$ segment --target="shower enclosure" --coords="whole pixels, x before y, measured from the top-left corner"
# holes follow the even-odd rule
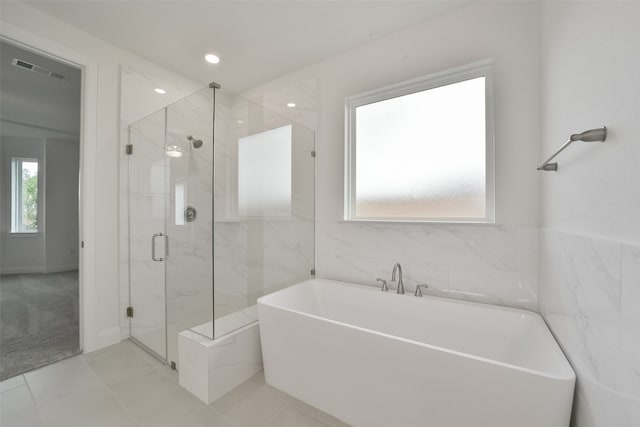
[[[179,365],[177,339],[180,332],[189,329],[212,340],[257,321],[256,298],[313,276],[314,264],[314,183],[315,175],[314,132],[258,104],[236,96],[227,96],[214,84],[209,88],[203,89],[129,126],[128,187],[130,337],[167,363]]]

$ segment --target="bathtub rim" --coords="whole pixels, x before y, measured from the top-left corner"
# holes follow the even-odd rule
[[[421,298],[465,305],[491,307],[502,311],[517,312],[533,317],[546,328],[557,350],[563,357],[567,375],[558,375],[512,364],[435,345],[397,336],[352,324],[339,321],[270,303],[269,300],[274,298],[276,294],[282,293],[293,287],[302,286],[308,286],[320,282],[326,282],[341,286],[353,287],[366,291],[380,292],[376,287],[325,279],[310,279],[279,290],[261,297],[257,299],[258,312],[261,305],[318,320],[360,331],[438,351],[474,360],[485,363],[519,371],[528,374],[559,381],[571,381],[575,383],[576,374],[547,324],[539,314],[528,310],[495,305],[491,304],[426,295]],[[395,295],[389,292],[393,297],[404,297],[407,295]]]

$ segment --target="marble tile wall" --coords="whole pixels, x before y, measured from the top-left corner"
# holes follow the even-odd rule
[[[541,232],[541,252],[539,298],[539,310],[551,329],[577,374],[577,380],[573,419],[573,425],[581,427],[602,426],[630,427],[640,425],[640,246],[544,228]]]
[[[537,299],[538,229],[534,227],[506,227],[490,225],[431,225],[364,223],[343,222],[335,223],[317,224],[317,247],[316,264],[318,277],[376,286],[376,277],[390,281],[392,268],[395,262],[400,262],[403,267],[406,292],[414,291],[416,282],[426,283],[430,286],[429,292],[434,295],[535,310]]]
[[[213,120],[212,89],[205,88],[172,104],[167,109],[166,146],[178,146],[184,153],[182,157],[167,159],[170,163],[167,176],[169,201],[166,212],[165,225],[166,232],[170,239],[170,255],[166,263],[167,350],[169,360],[178,362],[178,333],[211,320],[213,315],[212,228],[212,198]],[[184,208],[180,205],[177,189],[180,185],[184,190],[184,205],[195,207],[198,217],[192,222],[184,222]],[[196,149],[188,139],[188,135],[202,142],[202,146]]]
[[[253,305],[258,297],[311,277],[310,271],[314,264],[314,161],[311,152],[314,148],[314,136],[313,132],[258,104],[241,99],[221,97],[216,112],[215,226],[214,231],[215,319],[241,309]],[[251,218],[241,217],[237,211],[237,145],[239,138],[285,125],[292,125],[292,211],[289,217],[271,218],[267,217]]]

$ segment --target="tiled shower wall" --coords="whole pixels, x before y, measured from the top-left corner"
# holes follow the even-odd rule
[[[640,71],[640,32],[637,24],[640,19],[640,2],[565,2],[541,2],[542,76],[542,154],[548,155],[566,139],[567,135],[606,125],[609,133],[604,143],[576,143],[558,157],[559,168],[557,172],[541,174],[543,221],[539,298],[539,308],[577,374],[576,397],[573,412],[573,427],[637,427],[640,423],[640,172],[638,167],[640,123],[640,87],[637,82]]]
[[[215,208],[214,246],[215,319],[255,304],[257,297],[310,278],[313,266],[314,240],[314,159],[311,154],[314,148],[314,132],[256,103],[247,101],[241,98],[221,97],[216,108]],[[241,138],[286,125],[292,125],[291,215],[286,217],[263,217],[251,218],[241,217],[237,211],[238,142]]]
[[[640,246],[548,229],[541,231],[541,271],[539,291],[539,304],[540,310],[563,349],[577,375],[577,382],[574,415],[574,426],[637,426],[640,419],[640,312]]]

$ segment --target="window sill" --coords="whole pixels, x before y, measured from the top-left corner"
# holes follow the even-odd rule
[[[40,232],[9,232],[7,236],[9,238],[36,238],[40,237],[42,233]]]

